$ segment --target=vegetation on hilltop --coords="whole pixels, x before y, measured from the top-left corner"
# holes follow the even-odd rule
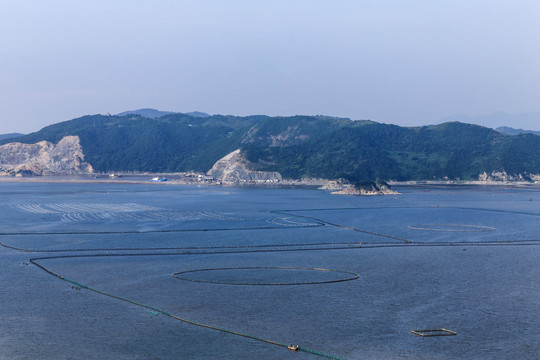
[[[198,117],[175,113],[152,119],[138,115],[114,116],[97,115],[87,116],[49,126],[37,132],[13,139],[0,141],[0,144],[14,141],[33,143],[44,140],[56,143],[66,135],[78,135],[88,162],[98,171],[148,171],[153,172],[208,171],[218,159],[240,147],[258,170],[279,172],[286,178],[316,177],[321,178],[346,178],[353,182],[380,180],[475,179],[480,173],[504,170],[513,174],[540,173],[540,136],[525,134],[509,136],[484,127],[456,122],[445,123],[440,125],[408,128],[372,122],[317,116],[270,117],[266,116],[237,117],[216,115],[207,117]]]

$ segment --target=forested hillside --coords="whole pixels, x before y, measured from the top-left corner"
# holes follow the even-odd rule
[[[156,118],[148,118],[137,115],[129,114],[124,116],[110,116],[100,115],[86,116],[46,127],[34,133],[0,142],[5,143],[15,141],[29,143],[45,140],[55,143],[67,135],[78,135],[87,161],[97,171],[148,171],[153,172],[208,171],[218,159],[239,148],[243,150],[257,170],[278,171],[286,178],[316,177],[333,179],[342,177],[353,181],[381,179],[390,180],[476,179],[480,173],[504,170],[513,174],[540,174],[540,136],[530,134],[506,135],[485,127],[455,122],[440,125],[408,128],[367,121],[361,121],[319,116],[270,117],[266,116],[237,117],[216,115],[207,117],[196,117],[185,114],[171,114]]]

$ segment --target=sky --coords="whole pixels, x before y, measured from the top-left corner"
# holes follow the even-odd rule
[[[152,108],[178,112],[201,111],[213,114],[286,116],[300,114],[321,114],[409,126],[435,124],[447,119],[464,119],[490,127],[501,126],[540,130],[540,1],[460,0],[444,1],[422,0],[174,0],[0,0],[0,133],[36,131],[47,125],[89,114],[114,113],[141,108]]]

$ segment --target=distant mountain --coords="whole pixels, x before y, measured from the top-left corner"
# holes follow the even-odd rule
[[[160,111],[155,109],[149,108],[144,108],[142,109],[126,111],[125,111],[118,114],[116,116],[137,115],[148,118],[159,118],[166,115],[173,114],[173,112],[164,111]]]
[[[16,140],[25,143],[36,143],[43,140],[56,144],[67,135],[79,136],[85,159],[96,171],[148,171],[152,172],[207,171],[220,159],[240,148],[251,171],[279,172],[285,178],[300,178],[304,177],[333,179],[344,178],[354,182],[379,179],[392,180],[475,179],[481,174],[504,170],[506,174],[540,174],[540,136],[530,134],[506,135],[485,127],[457,122],[450,122],[434,126],[414,127],[402,127],[362,120],[358,121],[328,117],[306,116],[281,117],[255,116],[240,117],[216,115],[205,117],[196,117],[185,114],[173,113],[157,118],[95,115],[86,116],[46,127],[37,132],[20,137]],[[10,142],[4,139],[0,144]]]
[[[0,141],[3,140],[10,139],[18,137],[23,136],[23,134],[17,133],[9,133],[7,134],[0,134]]]
[[[166,111],[162,111],[150,108],[146,108],[142,109],[134,110],[122,112],[115,116],[137,115],[148,118],[159,118],[166,115],[175,114],[181,114],[173,112]],[[195,117],[208,117],[211,115],[201,112],[195,111],[186,113],[185,114]]]
[[[506,126],[510,125],[518,127],[531,127],[531,123],[535,125],[540,124],[540,113],[529,113],[511,114],[503,112],[496,112],[494,113],[476,116],[472,116],[461,114],[456,114],[439,120],[441,123],[448,122],[456,122],[470,123],[493,128]]]
[[[528,134],[540,135],[540,131],[527,130],[521,129],[517,129],[505,126],[500,126],[502,127],[497,127],[495,130],[503,134],[508,135]]]
[[[188,112],[183,114],[189,115],[194,117],[198,117],[205,118],[210,117],[210,115],[206,113],[202,112],[195,111],[193,112]]]

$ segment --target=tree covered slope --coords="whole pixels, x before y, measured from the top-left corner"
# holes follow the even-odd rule
[[[149,171],[153,172],[206,171],[220,158],[237,149],[242,149],[249,161],[255,164],[255,170],[278,171],[286,178],[316,177],[327,178],[346,178],[353,181],[381,179],[392,180],[461,179],[475,179],[480,173],[504,170],[514,174],[540,174],[540,136],[530,134],[506,135],[485,127],[455,122],[445,123],[440,125],[408,128],[368,121],[360,121],[318,116],[273,117],[261,116],[238,117],[217,115],[206,117],[196,117],[185,114],[169,114],[156,119],[130,114],[125,116],[108,116],[100,115],[86,116],[46,127],[37,132],[13,139],[0,141],[0,144],[15,141],[29,143],[45,140],[55,143],[68,135],[78,135],[87,161],[97,171]]]

